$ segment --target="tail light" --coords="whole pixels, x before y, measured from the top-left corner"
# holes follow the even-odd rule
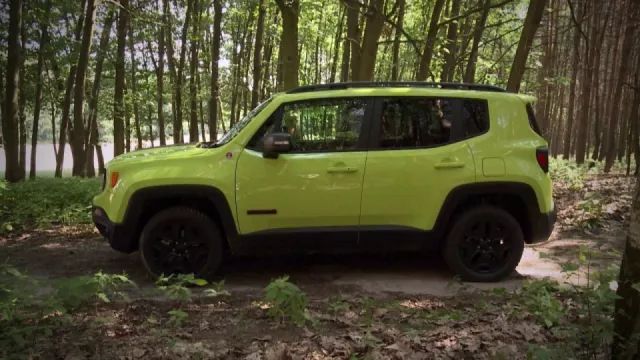
[[[546,173],[548,173],[549,169],[549,151],[547,147],[541,147],[536,149],[536,158],[538,163],[542,170]]]

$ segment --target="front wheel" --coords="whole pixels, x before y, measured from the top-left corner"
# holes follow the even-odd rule
[[[521,259],[524,249],[524,237],[521,226],[513,216],[503,209],[493,206],[480,206],[466,211],[455,221],[447,237],[443,250],[444,259],[452,271],[461,277],[462,281],[479,282],[495,282],[504,279],[514,271]]]
[[[152,217],[145,226],[139,240],[139,249],[142,261],[149,273],[156,278],[162,275],[166,276],[178,274],[193,274],[198,278],[211,280],[222,263],[223,255],[223,239],[216,223],[203,213],[188,207],[175,207],[161,211]]]

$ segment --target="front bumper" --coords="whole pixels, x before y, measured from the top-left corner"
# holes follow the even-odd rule
[[[557,214],[555,206],[552,211],[548,213],[540,213],[532,219],[532,224],[531,238],[529,243],[533,244],[542,242],[548,240],[555,226],[557,219]]]
[[[137,248],[137,243],[132,238],[132,229],[124,224],[117,224],[111,221],[106,213],[102,208],[93,205],[92,210],[92,220],[100,234],[106,239],[114,250],[125,253],[133,253]]]

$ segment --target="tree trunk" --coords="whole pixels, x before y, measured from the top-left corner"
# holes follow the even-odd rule
[[[114,10],[110,10],[105,19],[99,45],[96,61],[94,77],[89,106],[89,138],[87,142],[86,175],[89,177],[95,177],[95,171],[93,148],[99,146],[99,136],[97,116],[98,108],[98,101],[102,75],[102,71],[105,57],[108,50],[111,29],[115,18]]]
[[[617,294],[619,298],[615,300],[614,334],[612,346],[612,359],[634,359],[638,357],[639,349],[638,335],[640,327],[640,293],[636,288],[636,284],[640,282],[640,178],[636,183],[636,188],[630,215],[625,247],[619,274]]]
[[[449,24],[447,35],[446,46],[448,50],[445,55],[445,63],[443,64],[441,76],[441,82],[448,82],[452,81],[455,73],[455,67],[458,32],[458,21],[454,21]],[[460,10],[461,0],[452,0],[452,8],[449,17],[458,17]]]
[[[529,6],[525,20],[523,29],[512,65],[507,86],[507,91],[516,93],[520,90],[520,85],[525,69],[527,58],[537,30],[542,19],[547,0],[530,0]]]
[[[164,92],[164,71],[165,67],[164,63],[165,57],[165,25],[159,27],[158,42],[158,65],[156,73],[156,84],[157,92],[156,96],[157,104],[158,128],[159,134],[160,146],[165,146],[166,144],[165,124],[164,113],[164,100],[163,96]],[[163,24],[166,23],[166,18],[164,10],[162,8],[162,18]],[[157,1],[157,6],[160,6],[159,1]]]
[[[124,103],[125,71],[125,56],[126,40],[129,18],[129,0],[120,0],[121,6],[119,13],[119,17],[117,27],[117,50],[115,70],[115,83],[114,98],[115,102],[114,113],[114,157],[124,153],[125,147],[124,118],[125,114]]]
[[[81,46],[76,74],[74,101],[74,111],[73,134],[72,144],[75,149],[73,153],[73,167],[72,176],[86,177],[85,169],[86,159],[85,139],[84,118],[83,114],[85,90],[85,81],[89,58],[93,33],[93,29],[95,9],[95,0],[87,0],[86,14]]]
[[[210,79],[211,83],[210,89],[209,110],[209,122],[210,141],[214,142],[217,141],[217,129],[218,113],[217,108],[219,93],[218,79],[219,75],[219,68],[218,63],[220,55],[221,28],[222,10],[221,0],[213,0],[214,12],[214,27],[211,46],[211,75]]]
[[[189,81],[190,101],[190,111],[189,134],[189,142],[194,143],[198,142],[198,136],[197,101],[196,73],[198,65],[198,39],[199,35],[198,31],[199,17],[200,12],[199,9],[199,0],[193,0],[193,10],[192,10],[194,18],[193,25],[193,31],[191,39],[190,77]]]
[[[357,73],[352,74],[354,81],[371,81],[373,78],[378,49],[378,43],[384,24],[385,15],[384,12],[384,0],[371,0],[369,3],[369,9],[367,9],[366,23],[363,36],[362,45],[360,51],[360,62],[357,67],[358,69]]]
[[[402,29],[404,20],[405,4],[405,0],[398,0],[398,16],[396,24],[397,28],[395,30],[393,47],[392,52],[392,62],[391,81],[397,81],[399,77],[399,58],[400,42],[402,34],[401,35],[400,29]]]
[[[23,19],[23,23],[21,27],[21,48],[19,80],[19,158],[20,180],[25,180],[26,176],[26,144],[27,140],[26,131],[26,94],[25,87],[26,83],[25,79],[26,71],[25,63],[26,59],[27,29]],[[25,3],[23,3],[22,13],[25,14]]]
[[[606,158],[604,171],[609,172],[613,165],[616,153],[616,145],[615,140],[620,112],[620,108],[622,93],[624,82],[628,75],[629,67],[633,45],[635,38],[634,34],[637,24],[637,17],[640,12],[640,3],[634,0],[630,0],[630,5],[628,9],[626,27],[624,35],[620,66],[617,72],[617,86],[615,90],[615,94],[612,99],[611,110],[612,110],[610,119]]]
[[[5,153],[6,164],[5,175],[5,180],[12,183],[20,181],[18,130],[19,122],[19,101],[18,86],[20,67],[20,59],[21,47],[20,38],[22,23],[22,0],[10,0],[9,7],[9,25],[7,41],[7,55],[6,78],[4,109],[2,121],[3,144]]]
[[[286,91],[298,87],[299,54],[298,51],[298,28],[299,0],[275,0],[282,14],[282,26],[283,30],[281,36],[279,66],[281,67],[282,79],[282,83],[280,87],[282,91]]]
[[[483,10],[480,19],[475,23],[473,42],[467,66],[464,77],[464,82],[469,83],[474,83],[475,73],[476,69],[476,65],[480,41],[481,41],[484,30],[490,9],[491,0],[483,0]]]
[[[36,173],[36,155],[39,130],[39,122],[42,103],[42,94],[44,82],[44,75],[43,71],[44,61],[44,54],[48,45],[49,40],[48,23],[46,20],[41,23],[39,47],[37,65],[37,80],[35,98],[34,118],[32,127],[31,144],[30,169],[29,176],[30,179],[35,179]]]
[[[329,79],[329,82],[332,83],[336,82],[337,70],[339,55],[340,51],[339,50],[340,41],[342,36],[345,14],[345,12],[341,10],[340,13],[340,19],[336,30],[335,39],[333,45],[333,58],[331,64]],[[342,82],[342,73],[340,79]],[[345,40],[345,44],[347,43]]]
[[[62,171],[64,164],[65,148],[67,141],[67,134],[69,126],[71,102],[71,98],[72,94],[75,77],[76,77],[77,63],[72,63],[70,67],[69,73],[66,81],[65,94],[63,105],[61,122],[59,132],[59,139],[58,152],[56,160],[56,164],[55,177],[62,177]],[[76,24],[75,35],[75,42],[79,43],[81,40],[85,12],[86,0],[82,0],[82,10]],[[56,64],[55,59],[55,54],[52,58],[54,64]]]
[[[176,115],[173,126],[173,134],[174,144],[180,144],[184,143],[182,116],[183,105],[182,102],[182,87],[184,76],[184,70],[186,58],[187,35],[193,10],[193,0],[187,0],[187,6],[185,16],[185,20],[182,29],[180,56],[175,82],[174,90],[175,94],[175,101],[174,105],[176,110]]]
[[[129,26],[128,30],[129,36],[129,43],[131,63],[131,83],[130,87],[131,91],[131,101],[133,102],[134,124],[135,131],[136,133],[137,149],[143,148],[142,142],[142,138],[140,126],[140,115],[139,102],[137,98],[137,81],[135,53],[134,39],[132,26]]]
[[[253,59],[253,72],[252,76],[253,78],[251,102],[251,109],[254,109],[258,105],[260,97],[261,83],[262,59],[262,52],[264,32],[264,25],[267,7],[267,0],[260,0],[258,7],[258,16]]]
[[[432,59],[435,47],[435,45],[439,28],[439,21],[442,10],[445,4],[445,0],[436,0],[432,13],[427,34],[424,50],[420,61],[419,70],[416,77],[416,80],[421,81],[425,81],[431,72],[430,69],[430,63]]]

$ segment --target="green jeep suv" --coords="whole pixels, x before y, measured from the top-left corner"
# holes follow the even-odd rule
[[[512,273],[522,257],[524,245],[548,239],[556,221],[551,181],[548,171],[548,146],[537,127],[531,105],[535,98],[507,92],[497,87],[475,84],[408,82],[358,82],[305,86],[276,95],[261,103],[216,142],[170,146],[141,150],[118,156],[108,164],[101,193],[94,198],[92,213],[94,223],[113,249],[127,254],[139,250],[143,264],[153,276],[190,272],[204,278],[213,278],[227,254],[268,254],[288,252],[341,252],[440,251],[449,267],[465,281],[496,282]]]

